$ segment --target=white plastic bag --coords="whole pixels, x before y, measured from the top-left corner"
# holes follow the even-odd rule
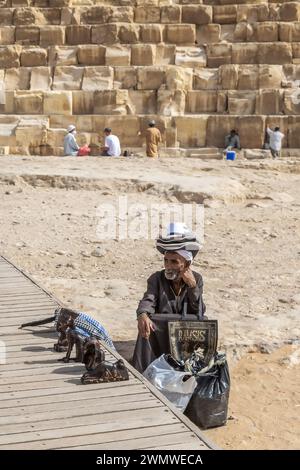
[[[193,392],[197,385],[196,379],[190,373],[177,371],[169,364],[165,358],[165,355],[161,355],[158,359],[154,360],[147,368],[144,372],[143,375],[170,401],[183,413],[188,404]],[[191,376],[187,380],[183,381],[183,377]]]

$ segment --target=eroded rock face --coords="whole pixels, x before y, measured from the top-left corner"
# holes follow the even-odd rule
[[[0,55],[1,87],[0,113],[4,115],[27,115],[56,116],[62,128],[66,128],[74,115],[78,121],[78,137],[90,142],[96,141],[95,132],[86,125],[88,119],[104,119],[103,125],[110,121],[113,128],[115,116],[134,117],[137,132],[130,137],[131,146],[140,147],[143,141],[138,134],[150,115],[158,121],[160,116],[169,120],[163,131],[163,145],[175,147],[224,146],[224,136],[233,127],[237,127],[240,133],[242,147],[256,148],[262,146],[266,125],[272,115],[272,125],[280,124],[285,117],[285,129],[290,133],[283,145],[291,147],[298,142],[299,122],[296,118],[300,109],[300,3],[295,1],[273,2],[242,0],[179,0],[175,2],[163,0],[116,0],[95,5],[88,1],[71,3],[67,0],[35,1],[21,1],[5,0],[0,7]],[[49,130],[51,145],[63,147],[58,134]],[[127,126],[121,126],[119,134],[121,141],[127,141]]]

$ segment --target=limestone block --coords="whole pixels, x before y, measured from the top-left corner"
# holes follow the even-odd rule
[[[216,43],[220,41],[221,31],[221,26],[218,24],[209,24],[198,27],[196,33],[197,44],[201,45],[202,44]]]
[[[69,91],[54,91],[50,92],[44,92],[44,114],[49,115],[57,114],[66,115],[72,115],[72,93]]]
[[[113,44],[117,42],[118,40],[118,26],[115,24],[102,24],[104,25],[94,26],[92,28],[92,43],[101,44]]]
[[[222,89],[226,89],[232,90],[237,88],[239,72],[239,67],[236,65],[221,65],[219,69],[219,76],[220,84]]]
[[[161,23],[172,24],[177,24],[181,22],[181,9],[179,5],[165,5],[167,6],[162,6],[161,11]]]
[[[19,65],[19,47],[15,46],[4,46],[0,47],[0,68],[6,69],[4,68],[18,67]]]
[[[77,51],[76,47],[67,47],[63,46],[61,47],[51,47],[49,51],[49,59],[48,57],[49,64],[54,66],[57,65],[63,66],[72,65],[76,65],[77,63]]]
[[[131,48],[128,46],[123,45],[125,46],[115,45],[117,46],[108,47],[106,48],[106,52],[105,61],[106,65],[117,66],[126,66],[130,65],[131,59]]]
[[[146,44],[138,44],[136,45],[132,45],[131,52],[131,64],[134,65],[141,65],[139,66],[148,65],[152,65],[155,63],[156,49],[154,45]]]
[[[179,146],[179,144],[177,140],[177,129],[175,128],[167,128],[165,134],[166,147],[168,148],[177,147]]]
[[[54,25],[60,25],[61,23],[61,9],[59,8],[42,8],[40,9],[36,9],[35,12],[36,19],[35,23],[39,25],[47,25],[45,24]]]
[[[116,22],[129,23],[133,23],[134,19],[134,11],[133,7],[129,6],[116,6],[118,7],[113,7],[108,19],[108,22]]]
[[[16,145],[16,140],[15,133],[18,122],[18,118],[17,120],[16,117],[10,116],[5,116],[5,122],[2,117],[0,124],[0,145],[5,146],[9,145],[10,146]]]
[[[181,147],[185,148],[196,147],[204,147],[206,144],[206,133],[208,118],[207,116],[179,116],[174,118],[176,129],[177,127],[177,138]]]
[[[238,80],[237,88],[240,90],[251,90],[251,89],[255,90],[259,88],[259,87],[258,83],[259,67],[255,65],[252,65],[248,66],[246,65],[242,67],[239,67]]]
[[[152,25],[149,24],[141,26],[140,30],[141,38],[142,42],[147,43],[158,43],[162,42],[162,29],[161,25],[156,24]]]
[[[184,115],[185,111],[186,103],[186,93],[182,90],[171,90],[161,87],[157,93],[157,114],[164,116],[177,116]]]
[[[93,128],[93,120],[94,116],[88,115],[76,115],[75,118],[75,124],[79,131],[82,132],[92,132]],[[55,118],[59,118],[61,116],[52,116]],[[65,125],[65,120],[64,122],[64,127]],[[72,93],[76,93],[78,92],[74,92]]]
[[[206,67],[207,60],[204,48],[200,47],[176,47],[175,64],[178,66],[183,66],[192,68],[196,68]]]
[[[232,25],[224,24],[226,25],[221,25],[221,42],[226,42],[230,43],[234,42],[235,38],[235,33],[236,25]]]
[[[61,129],[49,128],[51,129],[47,129],[47,144],[52,147],[59,147],[63,145],[64,138],[66,134],[66,130],[64,129],[65,128]]]
[[[212,68],[220,66],[224,64],[229,64],[231,63],[232,49],[233,45],[224,43],[225,44],[211,44],[207,45],[206,51],[207,53],[207,65]]]
[[[163,65],[174,64],[175,62],[176,45],[170,45],[160,44],[156,46],[156,50],[155,65]]]
[[[276,65],[260,65],[259,67],[258,88],[264,88],[262,89],[271,88],[281,88],[281,84],[284,77],[283,73],[282,66]]]
[[[126,125],[124,125],[124,117],[120,116],[113,116],[105,118],[105,126],[111,127],[114,134],[119,136],[122,149],[126,146],[130,146],[137,147],[141,146],[141,138],[137,135],[140,129],[139,118],[135,116],[127,116],[125,121]],[[103,125],[102,127],[98,127],[98,131],[104,129]]]
[[[4,26],[11,26],[13,23],[13,15],[14,11],[13,9],[5,8],[0,8],[0,23],[1,27]]]
[[[214,6],[213,9],[213,22],[217,24],[235,24],[237,19],[237,6],[235,5],[225,5],[223,6]]]
[[[41,67],[37,68],[33,68],[31,72],[30,85],[30,90],[50,90],[51,88],[52,83],[51,70],[49,67]]]
[[[300,57],[300,44],[293,44],[292,46],[293,60],[294,58],[293,63],[295,59],[299,59]]]
[[[15,90],[28,90],[29,88],[30,76],[30,69],[29,69],[21,67],[19,68],[10,68],[5,71],[4,88],[4,89],[8,91]]]
[[[66,26],[66,43],[71,45],[82,44],[88,44],[90,43],[91,33],[91,27],[87,25],[68,25],[70,26]]]
[[[23,48],[23,49],[20,56],[20,60],[21,66],[28,67],[44,66],[47,65],[47,52],[45,49],[41,48]]]
[[[135,22],[138,23],[159,23],[160,21],[160,8],[158,7],[152,6],[154,7],[148,6],[143,6],[139,7],[135,7]]]
[[[46,46],[53,45],[63,45],[65,42],[65,30],[63,27],[59,26],[43,26],[40,30],[40,45],[44,47]]]
[[[232,116],[227,116],[213,115],[208,117],[207,126],[207,133],[206,146],[213,147],[224,148],[225,140],[225,136],[229,133],[231,129],[236,129],[236,117]]]
[[[88,44],[90,45],[79,45],[77,50],[77,54],[78,62],[81,65],[104,65],[105,63],[105,59],[106,49],[104,46],[98,45],[94,45]]]
[[[228,110],[229,114],[238,115],[245,115],[254,114],[255,108],[256,91],[251,92],[241,91],[228,91]]]
[[[161,85],[165,83],[165,70],[163,67],[159,67],[155,67],[139,68],[137,72],[138,82],[138,89],[151,90],[159,89]]]
[[[259,45],[258,50],[257,59],[258,57],[258,63],[263,64],[276,64],[280,65],[280,64],[284,65],[292,62],[292,48],[290,44],[286,43],[263,43]]]
[[[208,113],[213,113],[217,111],[217,93],[212,90],[201,90],[197,91],[190,91],[187,93],[186,112],[195,114]]]
[[[278,41],[279,37],[278,32],[278,27],[277,23],[271,22],[266,22],[262,23],[257,23],[253,24],[253,29],[250,35],[246,38],[250,41],[259,42],[267,42]]]
[[[236,22],[238,23],[242,22],[253,23],[258,22],[262,22],[274,19],[280,19],[278,18],[271,18],[269,15],[269,6],[266,2],[258,5],[253,4],[239,5],[237,7],[237,15]]]
[[[223,113],[227,112],[228,108],[228,97],[227,92],[219,91],[218,90],[217,97],[217,113]]]
[[[42,93],[34,92],[16,92],[15,97],[15,112],[18,114],[43,114],[43,97]]]
[[[267,90],[258,90],[257,94],[256,103],[256,114],[263,115],[275,115],[283,113],[283,92],[280,90],[265,89]]]
[[[132,106],[133,114],[156,114],[157,110],[157,98],[155,90],[129,90],[129,97]]]
[[[128,90],[122,90],[108,90],[98,91],[94,92],[94,114],[128,114],[129,102]]]
[[[15,92],[13,91],[5,91],[4,95],[1,100],[2,101],[2,105],[0,102],[0,112],[6,114],[14,114],[15,112]],[[1,131],[1,125],[0,127],[0,133]]]
[[[62,8],[61,9],[61,25],[78,24],[80,24],[80,17],[78,22],[78,19],[77,21],[76,9],[75,12],[72,8],[64,7]]]
[[[300,22],[296,23],[280,23],[279,28],[279,35],[280,41],[285,42],[300,42]]]
[[[207,5],[189,5],[187,6],[183,6],[182,9],[182,22],[185,23],[190,23],[194,24],[201,25],[207,24],[212,22],[213,11],[211,6]]]
[[[295,88],[289,89],[284,91],[284,113],[288,115],[299,115],[300,113],[300,88],[298,87],[299,88]],[[277,113],[272,113],[275,114],[279,114]]]
[[[290,2],[286,3],[283,3],[280,8],[280,20],[283,21],[289,22],[296,21],[300,21],[300,6],[299,2]]]
[[[103,132],[105,127],[108,127],[107,120],[110,119],[106,116],[100,115],[96,115],[92,116],[92,125],[91,129],[98,134],[100,138],[99,141],[103,143],[104,146],[104,137]],[[113,133],[116,133],[113,123],[112,124],[111,128],[113,129]],[[124,125],[124,117],[120,117],[123,119],[123,127]],[[118,119],[118,116],[113,116],[117,119]],[[77,119],[81,118],[77,115]]]
[[[290,148],[295,148],[299,149],[300,147],[300,117],[298,116],[291,116],[289,117],[288,126],[288,143]]]
[[[257,62],[258,47],[257,44],[253,43],[246,44],[242,43],[237,43],[232,45],[232,63],[235,64],[256,64]]]
[[[115,67],[114,70],[114,88],[131,89],[136,89],[137,87],[137,72],[135,68],[133,67]]]
[[[189,24],[180,24],[176,25],[165,25],[165,41],[170,43],[179,44],[194,44],[196,39],[196,34],[195,25]]]
[[[294,83],[299,80],[300,80],[300,65],[294,65],[290,64],[282,67],[282,74],[283,76],[282,81],[287,83],[286,87],[293,87],[297,86],[298,83]]]
[[[83,24],[103,24],[108,23],[110,15],[112,14],[112,9],[110,6],[106,6],[102,5],[103,6],[90,6],[82,9],[80,16],[80,23]]]
[[[18,26],[25,25],[34,25],[36,17],[35,18],[35,13],[34,9],[27,7],[29,8],[25,8],[19,7],[21,8],[15,8],[13,12],[13,24]]]
[[[78,90],[81,88],[81,84],[83,75],[83,68],[74,66],[57,66],[55,69],[52,90]]]
[[[207,69],[203,68],[203,69],[196,70],[194,74],[194,81],[193,88],[197,90],[214,90],[218,89],[219,86],[218,81],[218,69]]]
[[[34,146],[38,146],[46,143],[47,137],[47,119],[42,119],[25,118],[20,120],[17,127],[15,131],[16,139],[16,145],[25,147]]]
[[[73,91],[72,96],[72,101],[73,105],[72,110],[73,110],[73,114],[77,115],[88,114],[93,114],[94,112],[94,92],[92,91]]]
[[[252,37],[250,36],[253,35],[253,27],[249,23],[243,22],[241,22],[237,24],[236,23],[233,35],[233,41],[238,42],[246,42],[248,37]]]
[[[165,76],[166,86],[169,90],[192,90],[193,86],[193,68],[181,68],[174,66],[170,66],[166,68]]]
[[[15,27],[13,26],[4,26],[0,28],[0,45],[7,45],[14,44],[15,42]]]
[[[119,27],[119,34],[118,32],[119,41],[126,44],[136,43],[139,42],[139,26],[134,24],[124,24]]]
[[[98,66],[99,67],[85,67],[84,72],[82,84],[82,90],[89,91],[99,90],[112,89],[113,87],[113,83],[114,75],[112,67]]]
[[[40,28],[36,26],[17,26],[16,29],[16,42],[20,44],[27,45],[38,45],[40,41]]]
[[[244,148],[262,148],[264,141],[264,118],[261,116],[243,116],[237,118],[237,128],[240,136],[241,146]]]

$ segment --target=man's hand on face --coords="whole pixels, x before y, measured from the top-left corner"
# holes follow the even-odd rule
[[[191,288],[195,288],[197,284],[193,273],[189,266],[182,272],[181,277],[182,279],[187,286]]]
[[[154,331],[154,326],[147,313],[143,313],[138,316],[138,329],[139,333],[143,338],[148,339],[150,335],[151,331]]]

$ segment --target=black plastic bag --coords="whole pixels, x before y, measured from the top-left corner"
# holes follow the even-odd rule
[[[216,363],[209,371],[197,376],[197,386],[184,413],[189,419],[199,427],[205,429],[220,426],[226,424],[227,418],[228,405],[230,386],[230,379],[228,365],[225,357],[222,359],[216,357]]]

